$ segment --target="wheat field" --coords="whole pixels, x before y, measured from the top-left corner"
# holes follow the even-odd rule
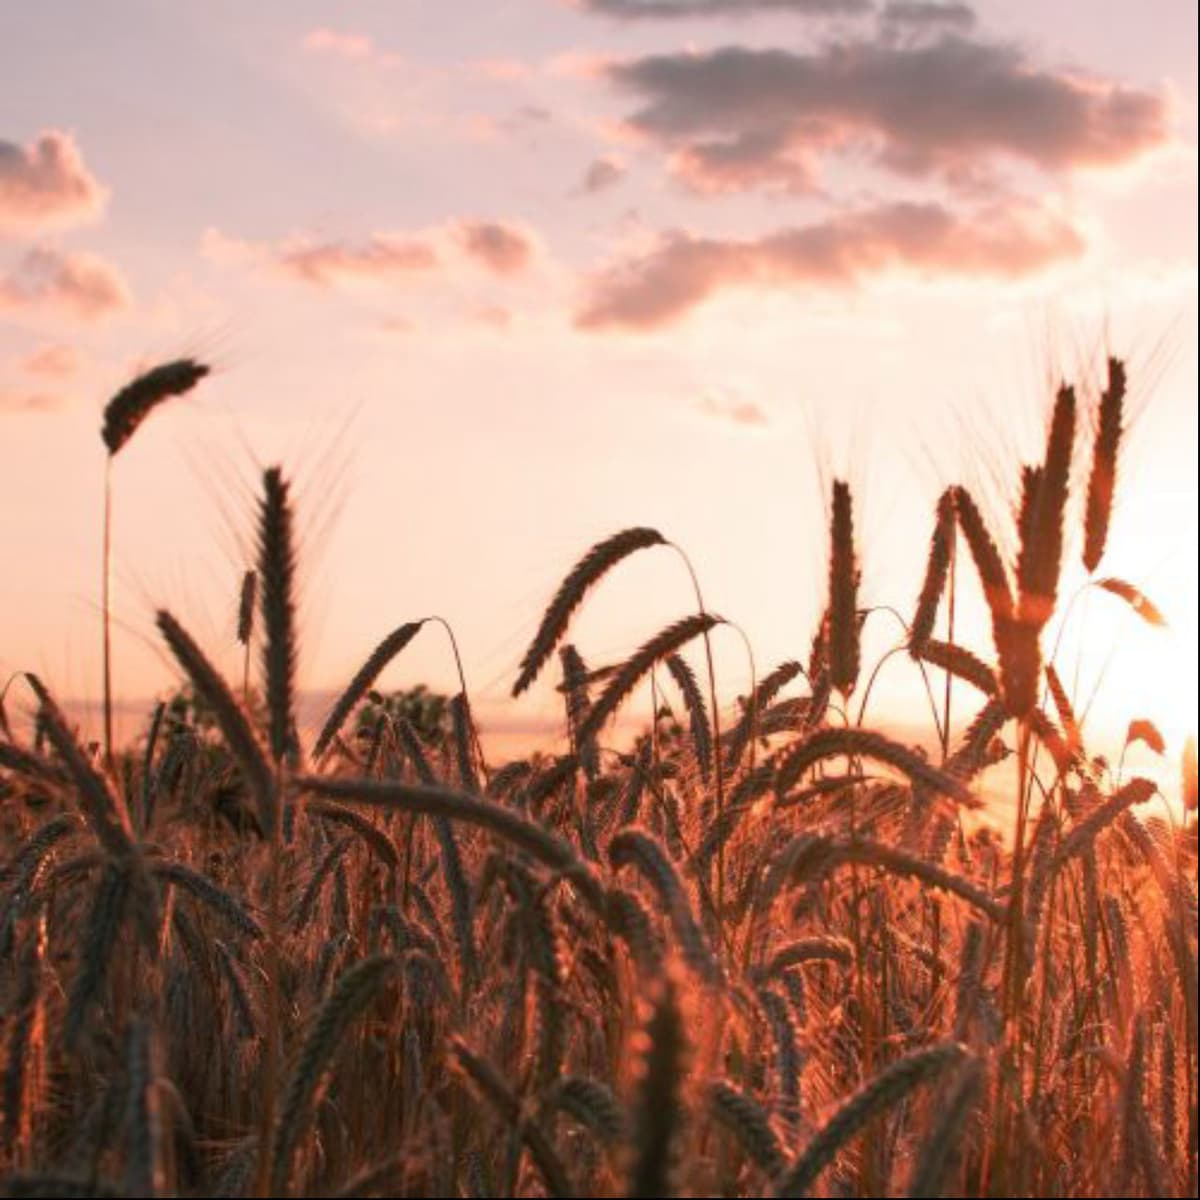
[[[722,621],[701,600],[617,664],[589,665],[571,631],[582,604],[603,604],[603,578],[632,556],[679,552],[654,528],[627,528],[589,549],[550,598],[514,679],[514,696],[550,675],[562,702],[560,752],[489,762],[465,687],[434,715],[384,691],[382,678],[429,622],[407,620],[381,640],[312,735],[297,724],[296,533],[290,480],[279,467],[263,473],[257,551],[235,595],[243,677],[226,680],[188,630],[188,613],[159,611],[156,629],[179,671],[181,691],[151,712],[136,744],[86,743],[36,674],[10,680],[0,712],[0,1170],[5,1195],[636,1196],[1194,1196],[1197,1182],[1197,828],[1195,742],[1185,754],[1178,797],[1091,751],[1045,631],[1069,599],[1059,592],[1066,552],[1078,542],[1092,588],[1151,624],[1162,618],[1135,583],[1102,573],[1122,437],[1126,368],[1115,358],[1096,397],[1062,386],[1049,407],[1044,459],[1015,471],[1011,500],[1019,550],[1011,557],[970,491],[951,486],[936,505],[920,595],[892,597],[906,620],[902,648],[929,682],[932,752],[856,720],[849,699],[867,687],[852,489],[832,483],[828,546],[810,548],[828,585],[824,618],[795,658],[762,671],[748,696],[723,695],[708,642]],[[185,359],[142,375],[112,399],[105,414],[107,548],[121,450],[161,404],[203,383],[205,365]],[[956,641],[952,589],[982,587],[992,624],[987,645]],[[1013,819],[1001,837],[976,820],[983,776],[1003,763]],[[614,716],[644,713],[631,742],[612,733]],[[1129,739],[1162,750],[1156,726],[1138,720]],[[111,715],[106,548],[103,670]],[[1088,464],[1072,495],[1072,461]]]

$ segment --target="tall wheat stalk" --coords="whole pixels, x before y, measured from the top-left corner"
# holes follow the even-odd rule
[[[170,397],[181,395],[193,389],[211,370],[208,366],[189,357],[166,363],[144,372],[122,388],[110,399],[104,410],[101,434],[107,453],[105,465],[102,544],[102,654],[105,761],[111,766],[113,759],[113,736],[111,626],[112,490],[112,473],[114,459],[154,409]]]

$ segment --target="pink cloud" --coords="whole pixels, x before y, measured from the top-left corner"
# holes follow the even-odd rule
[[[25,358],[21,365],[25,373],[50,378],[68,378],[79,370],[80,360],[78,353],[66,344],[48,344],[41,347]]]
[[[651,330],[669,325],[714,294],[729,287],[788,286],[807,288],[854,285],[866,278],[893,270],[914,270],[938,275],[1020,277],[1082,253],[1083,243],[1076,231],[1062,220],[1034,206],[1014,202],[961,217],[936,204],[899,203],[840,215],[752,240],[701,239],[685,234],[670,234],[648,253],[596,277],[575,323],[584,330]]]
[[[769,415],[763,407],[754,401],[728,396],[709,394],[701,398],[696,409],[706,416],[750,428],[762,428],[770,423]]]
[[[8,391],[0,390],[0,413],[43,413],[61,410],[67,402],[64,396],[42,391]]]
[[[437,256],[431,247],[422,241],[377,233],[361,243],[334,242],[285,248],[276,255],[275,263],[284,273],[304,282],[319,286],[329,286],[340,283],[383,283],[417,272],[428,271],[437,265]]]
[[[511,82],[525,79],[533,75],[533,68],[527,63],[514,59],[494,58],[479,60],[472,64],[474,72],[485,78],[499,82]]]
[[[87,168],[77,145],[69,134],[56,130],[47,130],[26,148],[0,139],[0,232],[23,234],[84,224],[100,217],[109,194]]]
[[[531,261],[534,251],[534,243],[528,234],[514,225],[496,221],[467,220],[459,223],[458,234],[462,247],[467,254],[496,274],[509,275],[520,271]]]
[[[37,248],[29,251],[20,259],[16,267],[0,277],[0,310],[43,309],[86,320],[103,318],[128,307],[132,302],[128,286],[120,272],[104,259],[92,254],[62,252],[46,248]]]
[[[323,27],[311,30],[305,37],[303,43],[305,49],[310,52],[330,54],[345,58],[370,58],[374,52],[373,42],[367,35],[338,31]]]

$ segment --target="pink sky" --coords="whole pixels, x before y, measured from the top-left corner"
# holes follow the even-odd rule
[[[1134,417],[1109,564],[1150,591],[1173,618],[1173,633],[1150,638],[1092,602],[1085,626],[1092,672],[1119,639],[1100,712],[1113,725],[1150,712],[1177,738],[1196,723],[1196,11],[1189,5],[870,3],[865,0],[511,0],[493,3],[75,4],[51,1],[0,8],[0,63],[6,94],[0,137],[0,537],[4,550],[0,669],[36,668],[64,695],[94,699],[99,689],[100,408],[137,367],[189,352],[215,364],[212,378],[150,420],[116,462],[118,683],[125,697],[147,698],[174,678],[153,637],[153,608],[168,605],[234,671],[233,618],[259,467],[280,460],[294,476],[305,518],[302,682],[313,691],[343,683],[376,640],[401,621],[437,612],[456,626],[479,709],[497,732],[540,721],[551,694],[502,705],[523,646],[559,577],[591,542],[627,524],[653,524],[690,551],[712,605],[747,630],[762,670],[805,652],[824,589],[824,494],[830,476],[848,475],[860,509],[865,601],[911,609],[937,492],[954,479],[982,488],[1004,522],[1003,481],[1038,450],[1050,385],[1064,371],[1089,394],[1106,346],[1130,358]],[[584,657],[605,663],[690,607],[678,564],[648,556],[605,584],[577,628]],[[450,685],[445,647],[432,636],[410,650],[394,681]],[[900,719],[919,719],[914,681],[900,667],[881,682],[881,701]],[[717,646],[727,699],[746,686],[744,651],[732,635]],[[882,622],[868,642],[879,653],[895,635]]]

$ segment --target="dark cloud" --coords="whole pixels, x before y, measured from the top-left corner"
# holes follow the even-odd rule
[[[0,277],[0,310],[42,309],[88,320],[104,317],[129,306],[131,299],[128,287],[119,271],[101,257],[84,253],[67,253],[45,248],[37,248],[27,252],[13,269]]]
[[[579,6],[587,11],[624,20],[711,17],[739,17],[764,14],[787,14],[801,16],[839,16],[860,14],[871,9],[871,0],[578,0]]]
[[[947,34],[932,43],[896,44],[883,39],[829,45],[812,53],[729,47],[708,52],[655,55],[617,64],[608,70],[613,81],[644,100],[629,124],[670,151],[682,176],[698,187],[803,186],[811,181],[816,157],[839,149],[865,150],[890,168],[912,173],[966,174],[1001,155],[1051,169],[1120,163],[1166,139],[1167,103],[1159,94],[1033,65],[1018,48]]]
[[[586,194],[593,194],[612,188],[624,178],[627,170],[618,162],[608,156],[593,161],[587,169],[580,184],[579,190]]]
[[[881,21],[886,25],[925,29],[933,27],[942,28],[952,28],[964,31],[973,27],[976,20],[976,13],[970,5],[952,0],[941,2],[934,0],[889,0],[882,10]]]
[[[70,135],[54,129],[41,134],[28,148],[0,139],[0,232],[26,233],[84,223],[97,217],[103,209],[108,194],[86,167],[76,143]]]
[[[306,283],[326,287],[345,282],[385,282],[411,273],[430,270],[437,264],[437,258],[431,247],[421,241],[378,234],[359,244],[336,242],[307,245],[283,249],[278,254],[277,262],[286,274]]]
[[[669,325],[722,288],[747,285],[812,287],[845,286],[893,269],[908,269],[942,275],[1018,277],[1081,253],[1084,243],[1069,225],[1041,209],[1015,202],[961,217],[936,204],[899,203],[847,214],[751,240],[700,239],[684,234],[669,235],[649,252],[596,278],[575,323],[585,330],[619,329],[648,330]]]
[[[515,226],[493,221],[462,221],[458,227],[460,241],[466,253],[497,274],[513,274],[524,268],[532,258],[534,246],[528,235]]]

